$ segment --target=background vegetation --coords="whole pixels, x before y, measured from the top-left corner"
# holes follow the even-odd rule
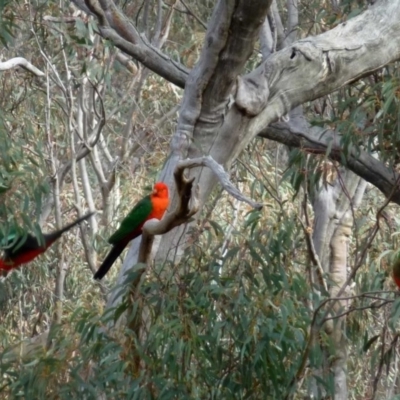
[[[169,152],[169,143],[175,128],[182,91],[124,55],[109,42],[95,36],[96,21],[75,10],[68,2],[1,2],[0,36],[2,61],[21,55],[46,74],[42,79],[20,68],[0,72],[0,230],[3,235],[15,225],[35,233],[54,230],[89,209],[99,211],[87,226],[73,230],[37,260],[0,281],[0,389],[4,398],[217,399],[305,398],[312,373],[323,365],[323,352],[316,346],[310,354],[298,388],[291,385],[301,367],[311,329],[316,320],[330,318],[325,312],[327,294],[315,289],[311,275],[311,255],[307,245],[313,213],[309,197],[344,171],[324,154],[311,154],[305,149],[291,149],[260,137],[253,141],[231,167],[231,180],[244,193],[265,205],[262,211],[255,211],[217,188],[203,210],[181,260],[154,264],[142,281],[140,291],[141,304],[148,310],[145,339],[139,342],[128,324],[111,333],[107,328],[129,306],[124,302],[115,308],[105,309],[106,296],[114,283],[118,268],[114,267],[104,285],[92,281],[92,273],[108,251],[107,239],[135,202],[150,189]],[[349,248],[349,267],[361,263],[348,298],[352,300],[346,318],[349,398],[394,398],[399,381],[398,323],[400,304],[393,282],[389,279],[389,267],[397,249],[400,224],[396,206],[387,203],[380,192],[371,186],[363,197],[362,206],[354,211],[354,226]],[[397,168],[400,138],[398,88],[398,67],[397,62],[314,103],[303,105],[311,124],[341,131],[343,145],[367,149],[391,167]],[[198,59],[214,1],[180,1],[171,19],[169,35],[162,39],[154,29],[158,16],[156,2],[119,2],[122,9],[148,37],[160,42],[164,52],[191,68]],[[341,14],[334,13],[329,2],[306,1],[302,4],[298,37],[320,33],[363,11],[363,1],[342,1]],[[249,71],[260,62],[258,48],[248,62]],[[329,348],[331,339],[322,331],[319,340]],[[321,381],[328,394],[332,392],[332,380]],[[284,2],[278,2],[282,16],[286,16]],[[129,352],[134,341],[136,355]],[[113,289],[128,291],[128,285]],[[138,271],[133,270],[127,284]],[[165,14],[170,5],[163,3]]]

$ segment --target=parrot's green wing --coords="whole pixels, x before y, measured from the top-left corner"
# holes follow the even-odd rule
[[[25,243],[29,234],[18,227],[18,228],[12,227],[5,236],[3,232],[0,232],[0,248],[7,252],[13,251],[17,249]]]
[[[151,213],[153,208],[151,200],[149,195],[139,201],[122,222],[118,230],[109,238],[108,242],[114,245],[118,244],[124,241],[133,239],[141,234],[141,229],[142,225],[146,220]]]

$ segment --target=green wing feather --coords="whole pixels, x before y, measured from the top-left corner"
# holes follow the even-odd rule
[[[10,245],[10,243],[16,242],[20,237],[19,233],[14,229],[10,229],[7,235],[3,235],[3,232],[0,233],[0,247],[2,248],[6,247]]]
[[[138,236],[141,232],[141,226],[146,220],[151,213],[153,208],[151,200],[149,195],[148,195],[137,203],[134,207],[121,223],[119,229],[109,238],[108,243],[115,245],[121,242],[129,239],[130,240],[134,237]]]
[[[0,248],[4,250],[7,250],[14,249],[18,248],[24,244],[28,236],[28,233],[20,228],[13,227],[8,231],[6,237],[1,231],[0,234]]]

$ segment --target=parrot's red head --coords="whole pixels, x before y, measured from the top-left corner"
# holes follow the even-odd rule
[[[398,287],[400,288],[400,258],[398,257],[397,257],[394,262],[392,269],[392,275],[395,282]]]
[[[161,182],[157,182],[154,186],[154,188],[152,194],[154,196],[160,198],[168,198],[168,187],[165,183]]]

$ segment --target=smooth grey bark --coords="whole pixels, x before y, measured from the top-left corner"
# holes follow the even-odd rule
[[[342,176],[336,178],[334,184],[322,187],[313,200],[314,215],[313,238],[316,251],[323,267],[330,281],[329,290],[330,297],[337,297],[338,292],[346,282],[349,263],[348,245],[352,233],[354,212],[360,205],[367,183],[352,172],[348,170],[342,172]],[[332,341],[335,354],[326,354],[329,350],[325,349],[326,359],[325,358],[326,368],[322,368],[318,373],[324,380],[328,376],[321,371],[327,370],[331,372],[334,383],[334,398],[344,400],[348,398],[347,377],[347,345],[344,333],[345,325],[345,316],[330,321],[323,326]],[[331,315],[332,317],[343,312],[349,305],[346,300],[336,302]],[[314,381],[311,388],[314,399],[326,394],[320,384]]]
[[[345,183],[347,180],[346,194],[342,188],[342,195],[347,199],[347,208],[337,227],[332,236],[330,250],[331,250],[330,265],[330,280],[332,284],[330,291],[331,297],[337,297],[340,289],[346,282],[350,265],[348,251],[350,238],[353,232],[354,217],[354,213],[360,206],[368,183],[350,171],[347,171]],[[334,376],[334,398],[338,400],[348,398],[347,377],[347,341],[345,335],[345,331],[346,317],[341,317],[336,320],[333,327],[332,337],[336,353],[331,365],[331,369]],[[350,304],[347,300],[341,300],[335,304],[333,311],[336,315],[349,308]]]
[[[348,214],[353,207],[354,212],[360,203],[356,204],[353,198],[357,192],[357,201],[360,201],[360,195],[357,189],[360,184],[360,178],[350,171],[342,169],[340,171],[341,176],[337,178],[333,184],[321,188],[312,201],[314,212],[314,224],[313,239],[316,251],[318,255],[326,273],[331,273],[331,267],[332,258],[331,250],[332,244],[331,242],[339,224],[347,224]],[[363,183],[363,191],[366,183]]]
[[[0,71],[3,71],[11,69],[20,66],[30,72],[39,77],[44,77],[45,73],[41,71],[23,57],[16,57],[6,61],[0,62]]]

